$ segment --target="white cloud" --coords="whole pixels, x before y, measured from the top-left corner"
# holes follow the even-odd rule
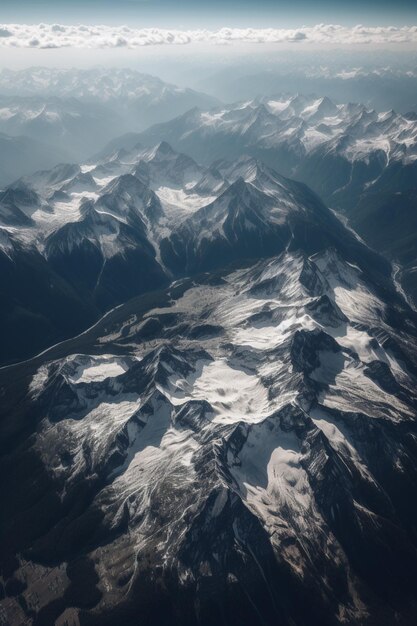
[[[215,31],[205,30],[181,30],[152,28],[136,29],[125,26],[114,27],[101,25],[92,26],[80,25],[41,24],[35,25],[12,24],[0,24],[0,47],[39,48],[63,48],[67,47],[82,48],[136,48],[155,45],[184,45],[197,42],[220,44],[243,43],[263,44],[288,43],[342,45],[365,44],[417,44],[417,26],[388,27],[371,27],[359,25],[353,27],[321,24],[311,27],[302,27],[295,29],[255,29],[223,28]]]

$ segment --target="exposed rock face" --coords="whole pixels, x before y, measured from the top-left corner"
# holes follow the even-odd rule
[[[1,512],[2,572],[6,597],[1,604],[9,624],[50,624],[68,617],[81,624],[210,625],[414,624],[417,617],[416,597],[417,559],[415,527],[417,466],[416,428],[417,328],[414,313],[370,271],[362,269],[333,248],[310,255],[289,250],[241,269],[214,272],[174,283],[167,291],[141,297],[116,309],[84,335],[55,347],[30,362],[0,372],[4,416],[1,431],[1,494],[7,494]]]

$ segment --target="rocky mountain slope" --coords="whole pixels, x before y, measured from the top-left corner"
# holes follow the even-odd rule
[[[379,251],[395,262],[396,266],[396,274],[399,282],[415,308],[417,303],[417,183],[415,188],[402,192],[386,193],[382,192],[364,197],[349,214],[350,222],[355,230],[375,249]]]
[[[273,257],[179,281],[166,290],[142,296],[112,311],[87,333],[55,347],[31,361],[0,370],[2,405],[0,479],[4,505],[1,509],[3,616],[9,624],[99,624],[258,625],[415,624],[417,571],[415,490],[417,477],[416,420],[417,318],[395,291],[334,249],[325,248],[312,254],[288,249]]]

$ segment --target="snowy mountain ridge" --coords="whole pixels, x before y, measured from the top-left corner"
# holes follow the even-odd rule
[[[249,143],[255,141],[261,147],[272,148],[283,142],[294,143],[307,153],[325,145],[328,150],[337,151],[351,160],[364,159],[374,150],[383,150],[388,158],[413,161],[417,158],[416,145],[417,126],[416,121],[391,111],[379,113],[359,104],[336,104],[326,97],[321,97],[297,95],[272,98],[260,98],[210,112],[193,112],[187,115],[195,127],[190,126],[186,133],[203,132],[208,135],[218,133],[244,136]]]
[[[107,68],[97,67],[92,69],[32,67],[22,70],[11,70],[4,67],[0,73],[0,93],[24,96],[34,96],[39,95],[46,96],[69,97],[84,100],[107,102],[118,100],[125,102],[132,100],[145,102],[149,105],[156,105],[174,95],[192,95],[203,98],[203,95],[190,89],[180,87],[165,82],[157,77],[128,68]],[[206,102],[216,103],[216,99],[206,96]]]
[[[349,211],[362,195],[384,191],[401,191],[414,187],[417,159],[417,122],[412,115],[402,115],[392,111],[380,113],[359,104],[337,104],[325,97],[298,95],[259,98],[207,111],[194,109],[172,121],[156,125],[138,136],[138,140],[145,143],[166,140],[176,149],[184,151],[203,162],[219,158],[235,158],[244,151],[261,160],[285,175],[305,182],[331,206]]]

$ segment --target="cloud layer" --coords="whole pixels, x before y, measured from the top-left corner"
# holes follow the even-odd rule
[[[305,44],[312,43],[334,45],[373,44],[417,44],[417,26],[393,27],[367,27],[360,25],[352,27],[321,24],[311,27],[303,27],[295,29],[253,29],[223,28],[215,31],[205,30],[183,30],[151,28],[136,29],[125,26],[116,27],[100,25],[95,26],[47,24],[30,25],[18,24],[0,24],[0,47],[39,48],[63,48],[67,47],[82,48],[136,48],[155,45],[184,45],[197,42],[217,44],[245,43],[262,44],[298,43]]]

